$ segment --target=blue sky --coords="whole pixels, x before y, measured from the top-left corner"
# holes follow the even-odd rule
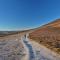
[[[17,30],[26,29],[38,27],[42,25],[52,21],[56,19],[60,18],[60,0],[0,0],[0,30]]]

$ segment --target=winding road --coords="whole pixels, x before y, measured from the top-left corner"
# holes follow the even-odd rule
[[[29,53],[29,60],[35,60],[35,56],[32,46],[29,42],[26,34],[25,36],[24,34],[23,38],[22,38],[24,43],[28,49]]]

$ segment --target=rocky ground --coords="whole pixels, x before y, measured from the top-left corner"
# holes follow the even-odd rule
[[[20,41],[16,39],[17,40],[0,40],[0,60],[22,60],[22,58],[23,58],[25,54],[25,50],[23,46],[20,42]]]
[[[5,40],[7,39],[3,40],[5,39],[1,40],[0,38],[0,60],[31,60],[33,56],[32,55],[34,52],[35,56],[34,54],[35,59],[33,60],[60,60],[60,55],[57,54],[44,46],[39,44],[39,43],[36,42],[31,40],[28,38],[27,37],[25,38],[22,37],[22,39],[13,39],[9,40],[11,39],[7,40],[9,39]],[[24,42],[25,40],[25,44]],[[23,42],[23,40],[24,40],[24,41]],[[33,50],[32,51],[32,49],[33,49]],[[31,58],[30,59],[30,57],[31,57]]]

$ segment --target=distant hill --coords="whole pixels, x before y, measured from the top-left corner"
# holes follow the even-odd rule
[[[29,34],[29,38],[30,38],[35,41],[46,46],[47,47],[59,53],[60,53],[60,19],[58,19],[52,22],[42,26],[38,28],[31,33]]]
[[[3,37],[9,35],[16,34],[24,32],[27,32],[32,30],[34,29],[28,29],[30,30],[26,30],[16,31],[0,31],[0,37]]]
[[[15,31],[0,31],[0,37],[2,37],[12,33],[15,33]]]

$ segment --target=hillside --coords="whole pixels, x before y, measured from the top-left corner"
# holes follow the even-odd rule
[[[53,51],[57,51],[55,52],[60,53],[60,19],[57,19],[57,20],[47,24],[43,26],[38,28],[34,31],[31,33],[30,32],[29,38],[41,44],[42,44],[47,47],[53,50]]]

